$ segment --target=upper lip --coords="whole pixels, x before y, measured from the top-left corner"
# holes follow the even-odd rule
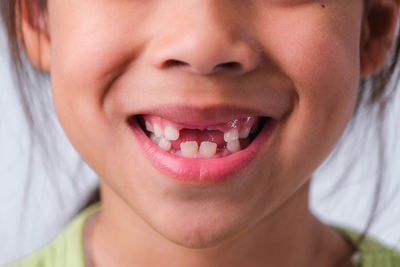
[[[134,115],[149,115],[158,116],[168,120],[182,124],[193,125],[199,126],[199,127],[224,123],[232,120],[251,116],[254,117],[269,117],[276,120],[280,120],[284,116],[287,111],[287,108],[276,109],[269,111],[248,108],[229,105],[214,105],[198,107],[194,106],[180,105],[173,105],[159,106],[140,111],[140,113],[130,115],[131,118]]]

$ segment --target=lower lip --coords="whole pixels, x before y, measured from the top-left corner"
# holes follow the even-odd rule
[[[231,180],[235,177],[240,176],[240,173],[245,172],[252,164],[263,149],[271,143],[270,140],[277,126],[277,121],[266,123],[261,131],[248,147],[240,151],[225,157],[212,159],[192,159],[180,157],[164,151],[152,142],[147,136],[141,128],[136,118],[129,121],[129,127],[138,140],[146,156],[158,170],[168,176],[181,182],[199,185],[215,184]]]

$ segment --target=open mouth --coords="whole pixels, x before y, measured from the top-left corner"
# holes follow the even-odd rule
[[[204,126],[189,125],[173,122],[157,116],[147,115],[139,115],[135,116],[141,128],[146,135],[154,144],[159,146],[161,149],[174,155],[186,158],[197,158],[208,159],[225,157],[247,148],[260,132],[264,124],[268,123],[271,119],[267,117],[259,117],[249,116],[232,120],[222,123]]]
[[[212,184],[236,177],[246,169],[250,167],[254,161],[269,145],[279,121],[271,117],[240,115],[236,118],[231,118],[223,122],[198,121],[194,122],[177,122],[166,118],[160,112],[156,115],[133,115],[128,118],[127,122],[148,160],[160,171],[169,177],[193,184],[200,185]]]

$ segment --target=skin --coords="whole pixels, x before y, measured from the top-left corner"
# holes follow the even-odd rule
[[[55,107],[61,123],[71,142],[101,179],[102,211],[96,218],[88,241],[94,266],[158,266],[162,263],[175,266],[346,266],[350,263],[341,261],[351,250],[340,234],[314,217],[307,205],[311,174],[335,147],[352,115],[357,95],[359,79],[379,71],[386,60],[393,42],[399,4],[397,0],[383,0],[375,7],[385,14],[385,22],[379,33],[370,30],[369,24],[378,23],[379,16],[365,22],[364,1],[332,0],[319,1],[291,0],[243,1],[185,0],[177,6],[174,0],[129,1],[83,0],[49,0],[46,16],[38,17],[39,23],[32,25],[22,13],[22,28],[26,51],[33,64],[51,74]],[[127,116],[157,106],[183,104],[203,108],[224,104],[263,110],[263,101],[278,91],[292,100],[286,116],[281,122],[271,145],[247,172],[242,173],[241,184],[233,183],[223,186],[196,187],[175,182],[156,170],[144,156],[125,122]],[[234,73],[228,68],[215,68],[220,64],[232,60],[243,67]],[[166,60],[178,60],[186,64],[177,66],[165,65]]]

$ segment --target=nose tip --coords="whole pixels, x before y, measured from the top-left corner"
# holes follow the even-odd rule
[[[232,40],[227,34],[219,33],[215,35],[208,33],[198,34],[193,33],[185,36],[179,35],[171,37],[166,40],[160,41],[154,45],[152,51],[150,52],[154,66],[163,70],[167,70],[175,68],[179,68],[199,75],[209,75],[221,72],[231,72],[237,74],[242,74],[250,72],[256,68],[260,61],[260,57],[257,51],[257,49],[244,40]]]

